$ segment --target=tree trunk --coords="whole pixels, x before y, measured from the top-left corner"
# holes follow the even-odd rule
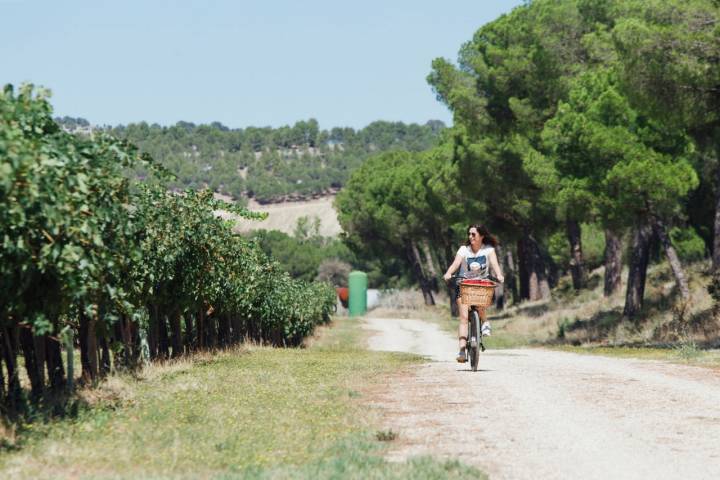
[[[94,316],[89,316],[84,312],[84,307],[80,306],[80,343],[81,353],[82,375],[83,381],[87,383],[93,383],[97,380],[98,374],[98,352],[96,334],[96,318]]]
[[[549,298],[550,294],[550,287],[546,272],[546,264],[544,260],[543,255],[535,239],[531,235],[527,234],[518,241],[518,251],[520,271],[521,297],[533,301]]]
[[[44,365],[38,365],[35,350],[35,345],[32,330],[29,326],[20,327],[20,344],[22,349],[25,362],[25,368],[31,384],[31,395],[33,400],[37,401],[42,395],[44,388],[44,384],[42,370]]]
[[[46,343],[45,336],[40,336],[34,335],[33,338],[34,347],[36,359],[36,363],[39,367],[39,373],[41,377],[41,381],[44,385],[45,381],[45,374],[46,352]]]
[[[514,304],[518,304],[520,300],[517,283],[516,267],[511,247],[504,250],[503,260],[505,277],[504,288],[510,292]]]
[[[232,344],[237,344],[241,342],[243,337],[242,328],[242,321],[239,315],[235,314],[231,319],[232,334],[231,338],[232,340]]]
[[[74,333],[72,329],[68,331],[68,334],[65,340],[65,346],[64,344],[65,351],[67,370],[67,378],[66,385],[68,391],[72,392],[74,388]]]
[[[7,393],[7,405],[13,412],[20,406],[20,402],[22,395],[17,362],[17,348],[14,336],[14,327],[0,327],[0,336],[2,355],[6,366],[8,379],[7,382],[8,386]]]
[[[504,284],[499,284],[496,289],[496,293],[495,306],[498,310],[504,310],[506,301],[505,296],[505,289]],[[496,250],[496,254],[499,264],[501,265],[504,258],[504,249],[502,246],[498,246]]]
[[[90,366],[90,379],[94,382],[97,380],[99,371],[98,349],[97,338],[97,318],[93,315],[88,322],[88,363]]]
[[[424,299],[426,305],[430,306],[435,304],[430,285],[423,271],[419,251],[415,242],[411,241],[408,246],[408,258],[412,265],[415,276],[419,283]]]
[[[432,283],[431,278],[427,269],[427,263],[423,261],[423,257],[417,243],[413,241],[411,242],[413,258],[413,261],[416,262],[419,268],[419,281],[424,299],[426,305],[433,305],[435,304],[434,300]]]
[[[204,320],[204,330],[206,335],[205,342],[205,347],[208,349],[214,349],[217,345],[217,322],[216,315],[212,313],[206,316]]]
[[[539,296],[536,300],[543,300],[551,298],[551,278],[552,278],[552,285],[557,285],[557,267],[554,263],[551,258],[548,257],[549,261],[545,262],[545,257],[542,253],[538,244],[535,241],[535,246],[537,254],[535,260],[535,271],[537,272],[539,291]],[[547,271],[550,270],[552,273],[552,277],[549,277]],[[553,268],[548,269],[548,265]]]
[[[659,240],[664,250],[676,280],[677,285],[681,295],[684,304],[690,300],[690,295],[688,283],[680,260],[668,234],[667,229],[662,220],[657,217],[653,219],[653,229]]]
[[[219,345],[224,348],[230,345],[231,337],[230,325],[230,321],[229,317],[225,313],[218,318],[219,326],[218,337],[219,341]]]
[[[170,354],[170,348],[168,328],[168,322],[167,318],[165,314],[160,313],[157,317],[159,337],[158,338],[158,357],[164,360],[169,358]]]
[[[575,220],[566,220],[566,231],[570,249],[570,268],[574,290],[579,290],[586,287],[586,274],[584,265],[581,238],[581,225]]]
[[[436,293],[439,291],[438,286],[438,276],[437,270],[435,266],[435,260],[432,254],[432,250],[429,243],[427,239],[423,239],[420,245],[421,245],[422,251],[425,258],[426,269],[429,280],[431,290]]]
[[[134,352],[137,348],[133,341],[131,320],[123,314],[117,324],[118,330],[118,337],[122,343],[123,347],[122,354],[122,362],[115,362],[118,364],[122,364],[124,368],[132,368],[134,364],[133,356]]]
[[[45,336],[46,361],[50,386],[53,392],[57,393],[62,391],[65,387],[65,376],[62,358],[62,347],[59,341],[49,336]]]
[[[2,348],[3,336],[1,329],[0,332],[0,406],[2,406],[4,401],[5,395],[5,385],[3,367],[3,357],[2,353],[4,349]]]
[[[200,350],[204,349],[205,343],[205,315],[204,308],[200,307],[197,318],[196,322],[197,326],[196,341],[196,348]]]
[[[543,298],[549,298],[551,294],[551,289],[557,287],[560,275],[560,270],[557,264],[547,250],[539,244],[538,247],[543,265],[539,267],[545,270],[547,280],[546,285],[541,285],[541,289],[543,289]]]
[[[720,144],[716,144],[716,162],[718,162],[715,167],[715,212],[713,234],[712,263],[712,275],[710,284],[708,290],[714,301],[712,309],[713,316],[717,322],[720,318]]]
[[[130,336],[132,344],[132,364],[133,368],[138,366],[141,364],[142,352],[142,342],[140,334],[140,328],[139,323],[128,318],[127,327],[129,337]]]
[[[157,305],[153,304],[148,308],[149,318],[149,322],[147,339],[150,359],[156,359],[158,355],[159,335],[159,310]]]
[[[81,305],[79,309],[79,341],[81,356],[81,376],[84,382],[89,382],[91,378],[90,371],[91,370],[88,352],[88,332],[89,320]]]
[[[124,324],[125,320],[123,315],[114,323],[112,330],[113,342],[119,342],[123,347],[121,350],[116,348],[113,354],[113,360],[116,370],[127,367],[128,361],[128,355],[124,332]]]
[[[459,308],[456,301],[455,294],[455,282],[448,282],[446,285],[449,299],[451,316],[454,317],[459,317]],[[454,260],[455,256],[450,239],[452,234],[448,231],[448,235],[444,237],[443,246],[447,262],[446,267],[450,266]]]
[[[195,337],[193,331],[193,323],[194,315],[191,311],[184,314],[185,320],[185,344],[189,351],[194,349],[195,345]]]
[[[604,296],[607,297],[611,296],[618,291],[621,285],[622,257],[622,245],[621,238],[612,230],[606,227],[605,232],[605,239],[604,264],[605,268],[604,281]]]
[[[100,350],[101,354],[100,359],[100,376],[104,377],[111,372],[111,361],[108,340],[106,336],[102,336],[99,343],[100,345]]]
[[[526,251],[527,245],[523,237],[517,241],[518,263],[519,291],[519,297],[521,301],[530,298],[530,277],[528,255]]]
[[[177,358],[181,356],[184,353],[183,348],[182,323],[182,314],[177,311],[171,315],[170,319],[171,323],[172,357]]]
[[[530,267],[528,271],[528,299],[531,301],[539,300],[541,297],[539,281],[538,276],[538,272],[535,270],[532,257],[531,256],[529,263]]]
[[[714,231],[713,244],[712,266],[714,272],[720,272],[720,164],[716,168],[716,180],[715,203]],[[718,162],[720,162],[720,152],[718,152]]]
[[[640,224],[635,228],[631,248],[631,254],[627,285],[626,300],[623,314],[630,318],[635,317],[641,310],[643,305],[646,276],[649,259],[649,251],[652,232],[649,226],[645,224]]]

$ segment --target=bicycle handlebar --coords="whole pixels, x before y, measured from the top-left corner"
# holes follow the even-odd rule
[[[489,275],[489,276],[484,278],[474,277],[467,277],[462,275],[456,274],[451,276],[449,280],[487,280],[492,282],[498,285],[502,284],[505,282],[500,282],[498,279],[493,276]]]

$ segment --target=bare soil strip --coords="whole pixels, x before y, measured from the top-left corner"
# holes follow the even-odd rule
[[[373,331],[368,343],[371,349],[402,351],[423,354],[436,360],[393,377],[388,384],[372,393],[370,403],[380,409],[385,428],[401,432],[389,453],[389,459],[398,460],[421,454],[457,459],[482,468],[493,479],[648,479],[720,479],[720,377],[714,370],[643,360],[621,359],[533,349],[487,351],[481,355],[481,371],[472,373],[468,366],[455,363],[456,341],[434,325],[420,320],[367,318],[364,326]]]

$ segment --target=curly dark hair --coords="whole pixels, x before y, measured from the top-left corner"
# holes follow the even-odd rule
[[[466,234],[469,234],[471,229],[475,228],[478,233],[483,237],[483,242],[485,245],[489,245],[496,249],[499,244],[499,241],[495,236],[491,234],[486,226],[481,224],[470,224],[467,229]],[[470,246],[470,241],[467,239],[467,245]]]

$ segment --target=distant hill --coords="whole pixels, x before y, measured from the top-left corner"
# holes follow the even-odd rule
[[[416,151],[426,150],[436,144],[445,125],[440,120],[432,120],[421,125],[412,123],[377,121],[359,130],[338,127],[321,131],[316,120],[299,121],[292,126],[231,129],[217,122],[199,125],[188,122],[180,122],[168,127],[143,122],[112,127],[95,127],[83,118],[64,117],[56,119],[66,130],[85,134],[95,129],[102,129],[136,144],[178,176],[175,187],[195,187],[208,186],[218,193],[229,195],[238,200],[247,197],[263,203],[308,199],[334,193],[345,184],[351,172],[372,154],[397,149]]]

